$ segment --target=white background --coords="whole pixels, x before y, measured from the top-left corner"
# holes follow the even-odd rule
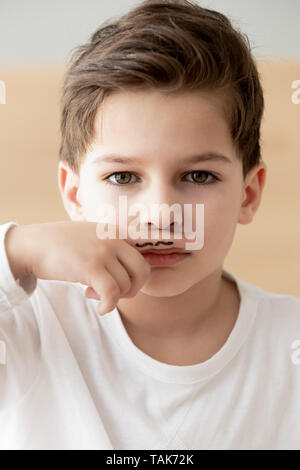
[[[139,3],[139,1],[123,0],[0,0],[0,66],[39,63],[63,63],[68,59],[70,50],[82,42],[86,42],[91,34],[107,19],[120,16]],[[226,14],[233,22],[234,26],[239,28],[248,35],[254,56],[269,58],[275,57],[294,58],[300,58],[300,0],[198,0],[199,4],[204,7],[214,9]]]

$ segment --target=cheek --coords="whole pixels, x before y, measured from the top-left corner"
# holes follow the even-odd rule
[[[100,190],[99,186],[90,184],[81,193],[85,195],[81,198],[82,204],[83,213],[86,220],[96,222],[103,219],[103,216],[109,222],[114,213],[111,210],[114,206],[113,202],[104,192]]]
[[[204,212],[204,240],[203,253],[207,253],[213,257],[219,258],[225,255],[229,249],[232,243],[237,224],[239,210],[238,201],[238,195],[235,196],[231,194],[226,196],[225,193],[223,196],[205,205]]]

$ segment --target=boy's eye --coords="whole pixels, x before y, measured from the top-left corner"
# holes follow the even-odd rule
[[[191,182],[195,182],[199,184],[210,184],[217,180],[220,180],[215,175],[209,172],[199,170],[201,171],[194,171],[184,176],[190,175],[194,175],[193,176],[194,181]],[[207,177],[210,176],[211,178],[210,182],[207,182]],[[204,175],[204,179],[203,177]]]
[[[186,174],[185,176],[189,175],[193,175],[193,181],[189,182],[195,183],[201,185],[214,183],[212,182],[216,181],[220,179],[215,175],[211,173],[206,171],[201,170],[199,171],[194,171]],[[129,172],[116,172],[107,176],[104,180],[107,183],[121,186],[122,185],[128,185],[130,180],[130,176],[135,176],[133,173]],[[112,182],[108,179],[115,175],[117,176],[116,178],[117,182]],[[207,182],[207,176],[211,177],[211,178],[210,182]]]
[[[128,179],[128,175],[132,175],[132,173],[128,172],[117,172],[119,173],[114,173],[110,175],[106,178],[104,179],[106,180],[111,177],[116,175],[118,177],[116,178],[117,182],[115,183],[112,184],[119,184],[120,182],[120,185],[125,185],[129,183],[130,177]]]

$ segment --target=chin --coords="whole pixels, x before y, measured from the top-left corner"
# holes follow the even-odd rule
[[[184,283],[178,279],[178,282],[174,282],[166,279],[164,280],[156,281],[149,279],[140,290],[140,292],[153,297],[171,297],[176,296],[181,294],[190,288],[192,284],[190,283]]]

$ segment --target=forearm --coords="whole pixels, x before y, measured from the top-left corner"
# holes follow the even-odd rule
[[[31,269],[29,261],[28,251],[28,247],[26,245],[26,241],[24,232],[26,231],[26,226],[11,226],[7,232],[5,238],[5,248],[7,255],[8,261],[12,272],[16,280],[26,276],[31,273]]]

